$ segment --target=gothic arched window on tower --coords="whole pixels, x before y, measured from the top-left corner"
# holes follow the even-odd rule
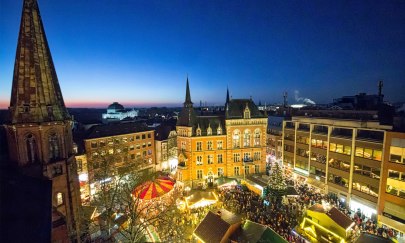
[[[250,130],[245,130],[244,133],[243,141],[244,147],[250,147],[250,136],[251,138]]]
[[[38,158],[37,151],[37,147],[35,137],[31,134],[30,134],[26,136],[26,140],[27,154],[27,158],[29,163],[32,163],[37,162]]]
[[[56,134],[55,133],[49,136],[49,159],[56,159],[60,157],[60,152],[58,138]]]
[[[261,137],[260,133],[261,133],[260,129],[256,129],[254,133],[254,146],[260,146],[260,137]]]

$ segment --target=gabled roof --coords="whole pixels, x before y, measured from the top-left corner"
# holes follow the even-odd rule
[[[253,100],[249,99],[231,99],[230,101],[226,103],[225,108],[226,118],[229,119],[238,119],[243,118],[245,108],[248,106],[250,113],[251,118],[262,118],[266,117],[259,111]]]
[[[228,211],[225,209],[218,209],[209,212],[197,227],[194,232],[195,235],[203,241],[207,243],[216,243],[220,242],[228,231],[231,225],[237,224],[241,223],[241,217]],[[220,212],[218,215],[217,211]]]
[[[243,225],[241,229],[234,233],[231,237],[232,240],[243,243],[269,242],[276,243],[286,243],[288,242],[270,228],[267,226],[248,220],[246,220],[244,225]]]
[[[63,121],[71,118],[65,106],[55,69],[51,54],[46,37],[37,1],[35,0],[25,0],[23,4],[23,8],[17,47],[14,70],[11,99],[10,104],[10,115],[11,123],[43,122],[54,121]]]
[[[327,213],[328,216],[339,225],[345,229],[347,229],[353,222],[350,218],[343,213],[341,211],[334,207],[332,207]]]
[[[163,124],[157,127],[156,126],[155,133],[155,140],[159,141],[163,141],[168,139],[169,136],[171,131],[175,131],[177,127],[170,125]]]

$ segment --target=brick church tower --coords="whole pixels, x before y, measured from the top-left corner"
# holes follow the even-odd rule
[[[6,126],[10,160],[26,174],[34,177],[47,179],[52,181],[52,217],[52,241],[64,242],[69,238],[73,240],[78,238],[78,211],[80,207],[80,196],[79,185],[73,153],[72,126],[72,120],[65,106],[41,18],[38,5],[36,0],[24,0],[14,70],[11,99],[9,110],[10,120]]]

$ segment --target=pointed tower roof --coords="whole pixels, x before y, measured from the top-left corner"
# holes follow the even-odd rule
[[[189,80],[187,75],[186,90],[186,95],[184,104],[193,104],[191,100],[190,90],[189,87]]]
[[[191,99],[188,76],[187,78],[186,87],[186,96],[184,104],[183,102],[183,107],[179,115],[179,118],[177,122],[177,125],[184,126],[193,126],[194,121],[196,116]]]
[[[229,94],[229,89],[227,86],[227,92],[226,99],[226,103],[229,103],[230,99]]]
[[[15,62],[12,89],[11,99],[9,108],[10,112],[11,123],[22,123],[37,122],[60,121],[70,119],[70,117],[64,103],[61,91],[46,37],[38,5],[37,0],[24,0],[17,48]]]

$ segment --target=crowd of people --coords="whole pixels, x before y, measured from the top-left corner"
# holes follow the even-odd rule
[[[291,197],[286,197],[284,201],[279,198],[268,195],[264,198],[251,191],[238,187],[231,189],[222,189],[219,193],[219,198],[225,208],[231,211],[242,215],[247,219],[268,226],[289,242],[307,242],[296,233],[294,229],[302,220],[306,209],[317,203],[325,202],[339,209],[354,221],[356,225],[354,229],[355,235],[359,235],[360,232],[366,232],[388,238],[392,238],[397,236],[397,232],[392,229],[378,227],[375,220],[365,218],[360,212],[354,213],[349,210],[344,203],[341,203],[337,198],[332,195],[325,195],[321,193],[317,189],[306,184],[304,180],[297,178],[293,179],[289,174],[287,178],[287,183],[294,186],[299,195]]]

